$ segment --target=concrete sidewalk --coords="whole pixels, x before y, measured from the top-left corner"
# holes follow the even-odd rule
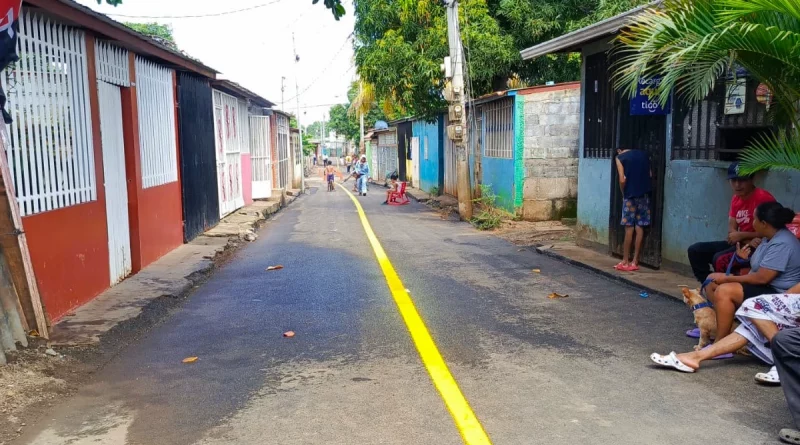
[[[700,287],[695,278],[664,270],[659,270],[643,267],[637,272],[623,272],[615,270],[614,267],[620,260],[610,255],[590,249],[577,246],[574,242],[566,241],[557,241],[536,248],[537,252],[553,257],[571,264],[594,272],[623,283],[651,294],[659,294],[682,300],[682,295],[678,286],[682,285],[694,287]]]
[[[88,303],[69,314],[52,327],[51,343],[56,346],[93,345],[99,343],[102,335],[124,322],[138,317],[149,303],[161,297],[181,297],[186,295],[213,270],[215,257],[226,250],[236,246],[238,241],[254,241],[257,237],[256,231],[265,220],[281,209],[281,201],[256,201],[252,205],[242,208],[227,216],[216,226],[189,243],[182,245],[124,281],[110,288]],[[283,198],[287,205],[298,197],[294,194]]]

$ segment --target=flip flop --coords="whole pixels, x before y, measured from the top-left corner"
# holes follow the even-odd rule
[[[800,431],[795,430],[787,428],[788,429],[781,429],[779,433],[779,437],[781,441],[791,444],[800,445]]]
[[[771,385],[780,385],[780,378],[778,374],[777,370],[774,365],[767,373],[756,373],[755,378],[756,382]]]
[[[625,266],[626,267],[628,266],[621,262],[614,266],[615,271],[616,270],[625,270]]]
[[[701,334],[700,330],[699,328],[695,328],[686,331],[686,336],[693,338],[699,339]]]
[[[631,272],[640,270],[639,266],[635,264],[631,263],[625,270],[625,271],[629,271]]]
[[[663,356],[656,353],[651,354],[650,359],[652,361],[660,366],[674,369],[681,372],[688,373],[693,373],[696,371],[689,367],[680,361],[677,357],[674,351],[669,354],[670,355]]]
[[[729,359],[734,357],[734,354],[732,353],[725,353],[727,354],[722,354],[712,358],[712,360],[718,360]],[[710,344],[706,346],[702,349],[706,349],[711,346]]]

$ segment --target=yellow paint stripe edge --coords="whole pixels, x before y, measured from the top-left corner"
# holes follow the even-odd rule
[[[372,229],[370,224],[362,207],[354,195],[344,187],[336,184],[347,193],[355,205],[361,222],[379,263],[395,302],[417,349],[421,359],[450,413],[465,443],[469,445],[491,444],[489,437],[463,394],[445,362],[406,289]]]

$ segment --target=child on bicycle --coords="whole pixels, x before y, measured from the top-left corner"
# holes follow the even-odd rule
[[[326,165],[323,171],[323,176],[326,180],[328,185],[328,191],[334,191],[334,185],[335,175],[338,175],[341,180],[342,176],[341,173],[333,166],[331,161],[328,160],[324,162]]]

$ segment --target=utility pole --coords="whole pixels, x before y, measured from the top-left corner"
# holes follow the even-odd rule
[[[364,128],[364,124],[363,103],[362,105],[362,110],[359,110],[360,118],[360,138],[359,151],[358,155],[360,156],[366,153],[365,148],[365,143],[364,136],[365,138]],[[360,94],[363,102],[363,83],[359,78],[359,88]]]
[[[286,77],[282,75],[281,86],[281,110],[285,111],[284,93],[285,89],[285,83]]]
[[[445,0],[447,13],[449,52],[449,60],[445,59],[445,69],[446,77],[450,77],[450,85],[446,87],[445,98],[450,102],[449,111],[450,124],[448,128],[448,137],[455,143],[457,155],[457,186],[459,214],[462,220],[471,220],[473,212],[467,153],[468,140],[466,102],[466,92],[464,78],[464,57],[459,24],[459,0]]]
[[[298,66],[300,58],[297,54],[295,42],[295,36],[292,32],[293,45],[293,49],[295,60],[294,66],[295,70],[296,98],[296,110],[297,114],[296,119],[299,132],[300,155],[301,167],[301,194],[305,193],[305,159],[303,139],[303,132],[301,123],[299,97],[299,83],[298,79],[299,75],[299,71]]]

